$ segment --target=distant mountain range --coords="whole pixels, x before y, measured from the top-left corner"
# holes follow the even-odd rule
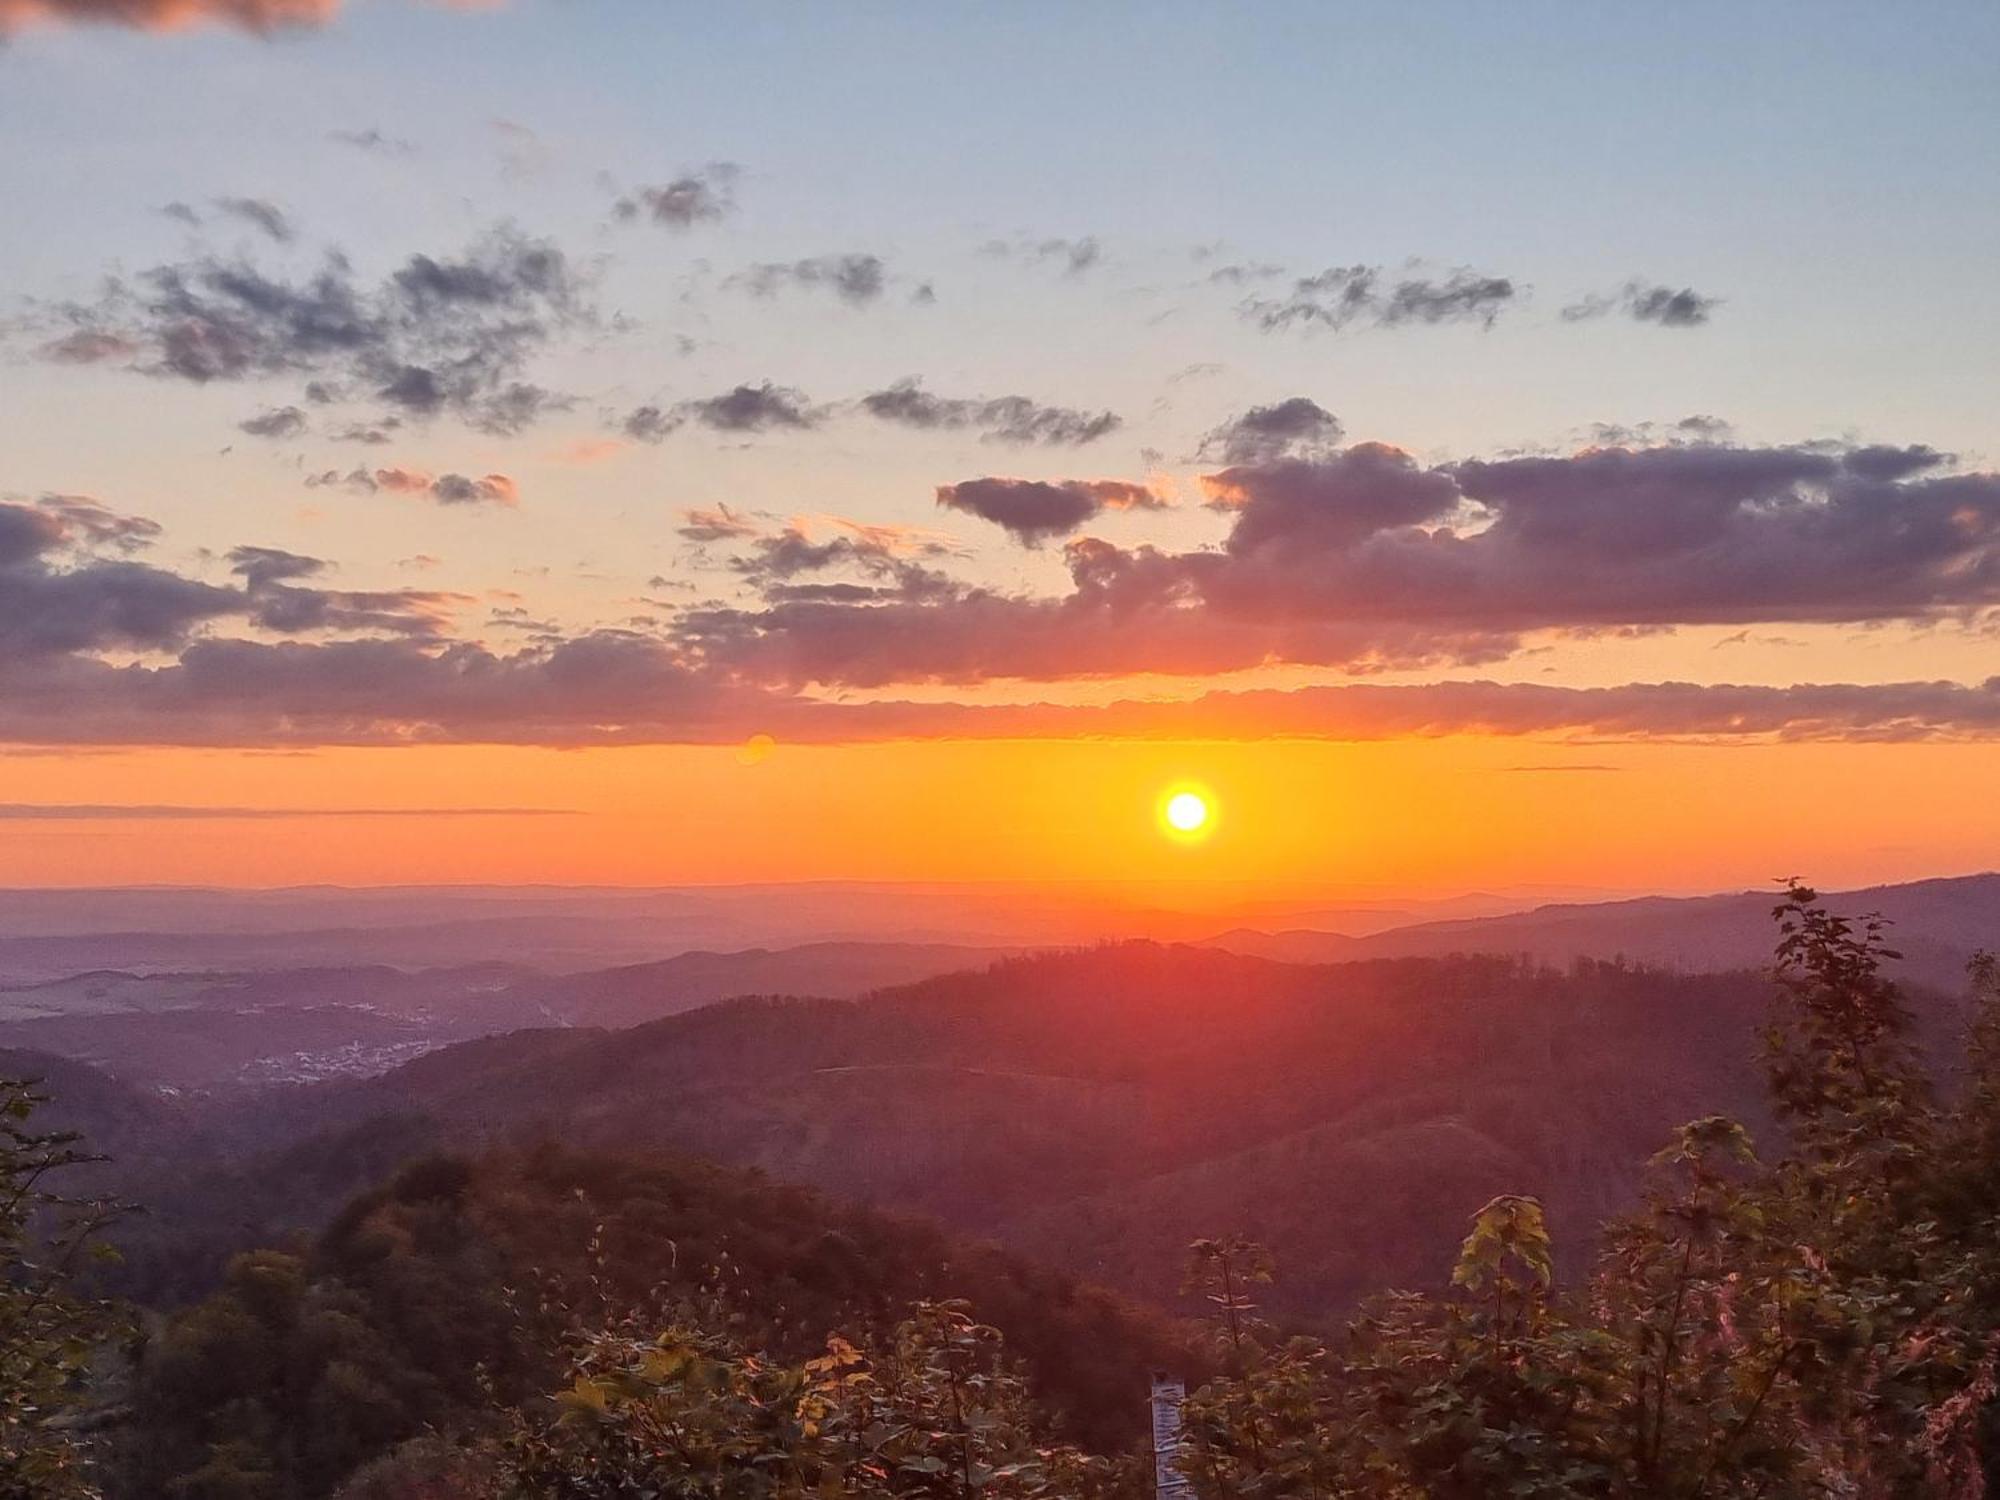
[[[1590,904],[1542,905],[1526,911],[1467,920],[1429,921],[1361,936],[1321,930],[1234,930],[1209,939],[1210,946],[1298,963],[1475,952],[1519,954],[1561,965],[1579,957],[1614,957],[1692,971],[1757,966],[1769,958],[1774,894],[1748,892],[1689,898],[1652,897]],[[1904,956],[1900,969],[1909,980],[1950,988],[1962,981],[1966,963],[1979,948],[2000,946],[2000,872],[1843,891],[1827,897],[1837,909],[1852,914],[1879,913],[1893,924],[1889,937]]]
[[[386,965],[409,970],[503,963],[566,973],[656,961],[694,950],[721,952],[847,942],[1012,948],[1049,947],[1140,937],[1176,941],[1196,939],[1223,926],[1306,927],[1358,935],[1426,919],[1488,916],[1567,892],[1476,893],[1433,902],[1368,896],[1273,896],[1234,885],[833,884],[648,889],[540,887],[0,890],[0,984],[40,983],[98,969],[150,974]]]
[[[235,970],[108,969],[0,986],[0,1043],[89,1061],[130,1082],[177,1089],[242,1088],[377,1073],[439,1046],[525,1027],[635,1025],[743,994],[848,998],[993,961],[1052,944],[833,940],[725,951],[699,948],[639,963],[552,973],[519,962],[489,961],[415,970],[385,962],[278,966],[302,934],[283,929],[212,931],[174,938],[193,952],[206,943],[250,944],[270,962]],[[1579,957],[1617,957],[1689,972],[1759,966],[1769,953],[1771,894],[1742,893],[1686,899],[1661,898],[1491,911],[1508,898],[1471,895],[1447,905],[1488,915],[1375,927],[1394,915],[1385,908],[1330,909],[1286,903],[1242,902],[1243,913],[1324,923],[1353,919],[1359,932],[1293,926],[1188,932],[1212,949],[1294,963],[1477,953],[1516,954],[1561,967]],[[366,953],[436,938],[436,924],[398,927],[397,920],[431,908],[373,899],[368,893],[250,893],[238,908],[216,892],[89,893],[77,908],[20,892],[0,894],[0,930],[24,920],[158,918],[185,897],[189,920],[251,928],[323,912],[326,902],[388,927],[348,930],[350,944]],[[1843,911],[1879,911],[1892,920],[1905,978],[1952,990],[1972,953],[2000,933],[2000,875],[1979,875],[1841,893],[1831,898]],[[471,927],[496,930],[566,921],[551,910],[573,904],[572,918],[609,921],[603,902],[629,901],[656,915],[687,893],[545,893],[465,892],[438,898],[475,909],[520,907],[512,916],[481,916]],[[9,944],[76,943],[93,952],[136,941],[131,934],[82,933],[59,937],[0,939],[0,963]],[[859,888],[812,887],[796,900],[824,918]],[[1016,893],[979,909],[989,921],[1006,904],[1026,931],[1042,897]],[[339,950],[326,928],[306,937],[306,954]],[[883,916],[876,888],[864,888],[856,909]],[[698,898],[733,908],[742,890]],[[947,905],[972,899],[961,892],[931,893]],[[1184,912],[1167,925],[1190,926]]]
[[[1602,1217],[1632,1202],[1642,1164],[1676,1124],[1712,1111],[1736,1115],[1769,1140],[1757,1039],[1771,992],[1769,895],[1570,906],[1366,936],[1231,933],[1222,942],[1327,943],[1340,954],[1409,945],[1429,954],[1297,964],[1200,945],[1133,942],[1011,957],[991,947],[851,943],[703,954],[565,976],[496,965],[412,974],[362,968],[228,976],[92,976],[0,995],[20,1019],[0,1026],[0,1046],[58,1042],[146,1089],[116,1085],[73,1064],[51,1064],[71,1108],[96,1115],[143,1191],[164,1198],[157,1235],[208,1235],[218,1248],[306,1222],[413,1149],[553,1138],[581,1148],[668,1148],[768,1172],[874,1205],[913,1210],[1112,1285],[1170,1302],[1187,1240],[1234,1228],[1273,1242],[1288,1270],[1269,1304],[1291,1318],[1328,1319],[1364,1289],[1436,1280],[1474,1208],[1501,1190],[1545,1197],[1571,1267]],[[1881,909],[1909,953],[1926,1045],[1946,1050],[1963,1028],[1957,962],[2000,931],[2000,877],[1979,875],[1834,897],[1840,910]],[[277,1089],[258,1045],[325,1046],[346,1013],[383,1052],[331,1082]],[[235,1087],[164,1106],[159,1083],[228,1067]],[[162,1247],[152,1276],[175,1284],[185,1257]],[[1568,959],[1590,949],[1656,964]],[[391,1068],[413,1033],[425,1054]]]

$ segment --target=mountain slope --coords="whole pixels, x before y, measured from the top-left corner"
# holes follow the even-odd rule
[[[1278,1293],[1272,1304],[1293,1316],[1326,1317],[1360,1284],[1431,1282],[1447,1264],[1466,1215],[1493,1192],[1542,1193],[1567,1244],[1577,1248],[1602,1212],[1629,1202],[1639,1166],[1678,1122],[1720,1109],[1766,1129],[1755,1043],[1769,984],[1753,974],[1678,975],[1596,963],[1562,974],[1502,959],[1384,960],[1333,966],[1284,965],[1210,950],[1140,944],[1025,958],[884,992],[861,1002],[739,1000],[623,1031],[523,1032],[444,1049],[377,1079],[282,1095],[239,1127],[256,1136],[353,1124],[381,1111],[423,1115],[450,1139],[490,1142],[550,1136],[579,1146],[662,1146],[743,1164],[869,1202],[908,1208],[1156,1295],[1178,1274],[1179,1249],[1197,1235],[1265,1223],[1283,1259],[1351,1267]],[[1929,1023],[1949,1031],[1956,1017],[1939,1002]]]

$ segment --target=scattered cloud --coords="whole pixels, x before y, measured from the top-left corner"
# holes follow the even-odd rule
[[[271,409],[238,423],[239,429],[248,435],[274,439],[293,438],[307,431],[308,422],[305,413],[298,407],[290,405]]]
[[[1676,289],[1668,285],[1647,283],[1634,280],[1612,295],[1593,294],[1563,308],[1561,316],[1568,321],[1593,320],[1619,311],[1634,321],[1653,323],[1665,327],[1696,327],[1707,323],[1721,299],[1701,294],[1688,287]]]
[[[619,425],[624,435],[636,442],[658,443],[690,423],[723,433],[748,434],[815,428],[822,422],[825,409],[813,406],[801,391],[767,381],[754,385],[743,384],[711,397],[686,400],[671,406],[644,405],[630,411]]]
[[[734,188],[741,171],[735,163],[717,162],[659,185],[642,186],[618,198],[613,207],[613,216],[621,222],[644,222],[675,230],[687,230],[698,224],[720,221],[735,211]]]
[[[513,509],[520,502],[517,482],[506,474],[491,473],[475,478],[453,473],[434,476],[426,471],[404,467],[356,468],[346,471],[328,470],[307,476],[305,483],[308,489],[337,486],[364,493],[383,492],[429,498],[443,505],[494,505]]]
[[[1111,411],[1094,412],[1041,404],[1019,395],[991,398],[946,398],[924,390],[913,377],[861,397],[858,404],[863,411],[879,419],[918,430],[978,430],[983,441],[1019,446],[1083,446],[1121,427],[1121,419]]]
[[[1459,268],[1440,278],[1408,276],[1392,280],[1380,266],[1355,265],[1335,268],[1295,280],[1286,295],[1274,298],[1252,297],[1239,306],[1244,317],[1266,331],[1281,331],[1299,327],[1339,331],[1354,327],[1387,327],[1465,323],[1491,327],[1501,313],[1518,301],[1521,294],[1513,280]]]
[[[1034,238],[1023,236],[1011,240],[994,239],[981,246],[981,254],[1032,265],[1055,264],[1068,276],[1080,276],[1100,264],[1103,259],[1102,246],[1095,236]]]
[[[935,500],[942,507],[967,513],[999,525],[1024,545],[1035,546],[1051,538],[1071,533],[1106,510],[1161,509],[1168,503],[1146,486],[1120,480],[1071,480],[1052,482],[1004,478],[982,478],[937,487]]]
[[[224,197],[213,200],[215,208],[226,215],[248,224],[278,244],[289,244],[297,238],[296,231],[288,215],[276,205],[266,200],[246,197]]]
[[[43,357],[67,363],[119,363],[158,378],[204,383],[290,377],[301,381],[303,399],[319,404],[344,399],[373,404],[382,412],[378,422],[452,415],[478,429],[497,434],[516,433],[568,400],[521,378],[529,361],[561,332],[595,323],[587,279],[553,243],[499,229],[457,258],[414,254],[375,285],[364,284],[344,256],[328,255],[319,271],[301,280],[269,273],[245,260],[208,256],[152,268],[130,282],[114,281],[97,302],[58,310],[70,330],[41,347]]]
[[[1212,430],[1203,438],[1197,456],[1231,465],[1254,464],[1290,457],[1318,457],[1332,452],[1343,435],[1342,423],[1316,402],[1303,396],[1251,409]]]
[[[728,278],[724,285],[745,291],[752,296],[768,298],[788,289],[827,290],[850,306],[861,307],[880,300],[889,278],[884,260],[870,253],[831,254],[788,262],[768,262],[754,265]]]
[[[365,129],[351,130],[336,129],[328,133],[328,140],[365,152],[386,157],[408,157],[416,154],[417,148],[414,143],[404,138],[387,135],[378,128],[370,127]]]
[[[683,523],[677,532],[682,538],[699,543],[711,543],[738,540],[760,535],[764,529],[758,522],[722,503],[712,508],[689,508],[683,512]]]

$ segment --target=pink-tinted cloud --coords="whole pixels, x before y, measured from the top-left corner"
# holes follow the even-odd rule
[[[0,33],[36,24],[105,24],[150,31],[177,31],[208,25],[222,26],[262,34],[284,29],[316,27],[333,20],[343,8],[342,0],[0,0]],[[496,9],[505,0],[428,0],[444,9],[467,10]]]

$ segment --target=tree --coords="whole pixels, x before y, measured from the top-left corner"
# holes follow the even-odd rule
[[[1565,1497],[1983,1496],[1995,1461],[2000,1309],[2000,964],[1984,956],[1972,966],[1977,1003],[1964,1090],[1947,1104],[1918,1063],[1906,999],[1883,967],[1893,957],[1880,922],[1836,917],[1796,881],[1776,908],[1778,1001],[1766,1040],[1769,1090],[1790,1139],[1767,1165],[1740,1124],[1717,1116],[1686,1124],[1653,1160],[1641,1209],[1607,1227],[1595,1272],[1571,1289],[1559,1285],[1539,1203],[1502,1195],[1476,1215],[1446,1291],[1379,1298],[1336,1340],[1267,1344],[1243,1336],[1238,1266],[1269,1263],[1239,1241],[1200,1241],[1194,1259],[1234,1363],[1188,1401],[1183,1466],[1201,1500],[1350,1496],[1467,1500],[1490,1495]]]
[[[84,1382],[93,1357],[122,1326],[111,1305],[79,1290],[79,1277],[89,1256],[104,1251],[98,1235],[125,1209],[109,1199],[65,1194],[53,1184],[64,1175],[105,1159],[84,1149],[77,1132],[34,1129],[36,1112],[50,1101],[28,1080],[0,1079],[0,1496],[58,1500],[95,1495],[81,1424],[93,1400]]]

